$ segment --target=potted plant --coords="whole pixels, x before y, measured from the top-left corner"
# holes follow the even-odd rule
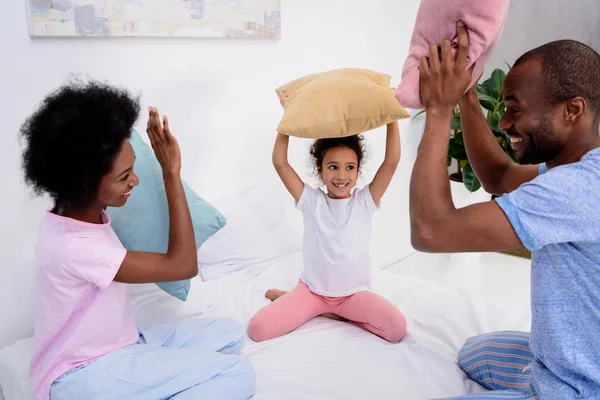
[[[487,80],[482,83],[477,85],[476,89],[481,106],[487,111],[486,118],[489,126],[500,146],[508,156],[514,161],[514,152],[510,145],[510,141],[506,135],[499,127],[499,122],[505,111],[505,106],[502,97],[502,88],[506,73],[500,69],[495,69]],[[474,173],[468,159],[464,144],[460,115],[460,110],[457,105],[454,115],[451,128],[452,134],[449,140],[448,165],[450,167],[452,159],[456,160],[457,170],[450,175],[450,180],[458,182],[462,182],[465,188],[470,192],[477,192],[481,187],[481,183]]]

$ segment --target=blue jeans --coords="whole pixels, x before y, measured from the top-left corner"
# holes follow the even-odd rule
[[[455,397],[452,399],[471,400],[515,399],[522,400],[530,400],[537,399],[531,386],[532,378],[530,365],[533,361],[533,356],[529,347],[529,333],[510,331],[502,331],[478,336],[468,339],[459,353],[458,362],[461,369],[473,380],[491,391],[487,393]]]
[[[140,338],[137,344],[111,352],[97,360],[67,372],[52,384],[50,400],[69,400],[76,399],[107,400],[120,399],[143,400],[173,399],[178,400],[246,400],[255,393],[255,375],[250,363],[236,354],[241,350],[245,336],[245,329],[232,319],[210,319],[190,318],[174,324],[164,324],[140,331]]]

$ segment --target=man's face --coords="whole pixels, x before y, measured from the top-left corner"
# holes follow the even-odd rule
[[[511,146],[515,151],[517,161],[521,164],[537,164],[551,161],[559,155],[562,145],[554,128],[554,119],[560,116],[560,111],[547,105],[545,99],[544,88],[540,86],[542,68],[541,63],[535,59],[531,59],[511,69],[504,82],[503,96],[506,107],[506,111],[500,122],[499,127],[506,132],[511,141]]]

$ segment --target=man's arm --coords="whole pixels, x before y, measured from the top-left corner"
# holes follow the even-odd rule
[[[460,99],[461,120],[464,142],[469,161],[476,175],[487,192],[496,195],[500,195],[511,192],[521,185],[535,178],[538,174],[538,166],[528,165],[520,165],[512,161],[504,152],[498,143],[486,120],[478,100],[475,86]]]
[[[454,252],[497,251],[520,247],[521,243],[505,214],[494,201],[480,203],[457,210],[452,202],[446,160],[448,148],[447,134],[439,134],[449,131],[452,115],[450,111],[446,115],[428,111],[425,130],[411,178],[410,196],[411,240],[414,249],[426,252]]]
[[[520,241],[503,211],[493,202],[478,204],[457,210],[452,202],[447,167],[448,137],[450,129],[453,108],[467,88],[471,79],[472,69],[467,71],[466,64],[469,43],[466,27],[459,23],[458,28],[459,46],[455,60],[452,56],[450,43],[447,39],[441,43],[441,60],[437,45],[430,46],[430,56],[421,58],[420,62],[421,84],[421,98],[427,109],[425,129],[411,178],[410,193],[411,240],[414,247],[418,250],[432,252],[459,252],[500,250],[520,246]]]

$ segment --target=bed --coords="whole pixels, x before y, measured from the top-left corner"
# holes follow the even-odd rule
[[[456,365],[456,354],[465,339],[472,335],[499,329],[529,329],[529,319],[527,311],[505,303],[428,281],[405,277],[380,270],[373,270],[373,290],[389,299],[406,314],[409,328],[407,337],[400,344],[391,344],[352,325],[318,317],[286,336],[258,344],[248,339],[243,354],[253,363],[257,376],[256,400],[295,399],[428,399],[461,394],[484,392],[482,388],[468,380]],[[262,295],[270,287],[292,288],[300,275],[302,260],[300,251],[263,264],[250,267],[207,282],[196,279],[188,301],[183,303],[171,298],[151,285],[140,285],[131,292],[138,325],[144,326],[194,315],[207,317],[230,316],[246,324],[254,313],[269,302]],[[32,339],[24,339],[0,352],[0,377],[6,400],[28,400],[32,399],[27,377],[28,361],[31,354]]]
[[[408,229],[407,224],[399,224],[408,208],[398,192],[396,201],[381,209],[373,231],[373,291],[387,298],[403,312],[408,321],[408,334],[400,344],[391,344],[353,325],[318,317],[285,336],[258,344],[248,338],[242,353],[253,363],[257,377],[256,400],[275,400],[430,399],[485,391],[461,372],[456,363],[457,352],[468,337],[490,331],[508,329],[529,330],[530,311],[513,303],[500,301],[490,296],[386,271],[381,268],[405,257],[409,247],[402,240]],[[242,191],[213,203],[229,220],[225,227],[202,245],[199,252],[200,276],[194,278],[188,300],[183,302],[165,293],[153,284],[131,285],[131,297],[137,325],[144,327],[193,316],[234,318],[246,326],[253,315],[269,302],[263,295],[267,289],[276,287],[288,290],[296,285],[302,270],[302,250],[301,220],[280,183],[271,181]],[[28,371],[33,339],[25,338],[0,351],[0,382],[6,400],[32,400]]]

